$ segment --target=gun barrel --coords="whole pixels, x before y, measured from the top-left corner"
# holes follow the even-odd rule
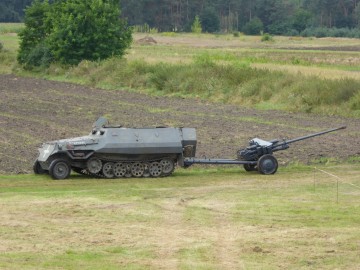
[[[347,128],[345,127],[347,126],[343,126],[341,127],[335,128],[328,130],[316,133],[301,137],[286,141],[284,142],[287,144],[303,140],[314,137],[323,135],[324,134],[332,132],[343,129]]]

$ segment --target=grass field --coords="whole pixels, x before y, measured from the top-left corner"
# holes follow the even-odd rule
[[[64,67],[57,64],[45,69],[26,71],[16,63],[16,53],[18,49],[18,39],[16,34],[24,25],[0,25],[0,40],[4,48],[0,55],[0,74],[13,73],[24,76],[35,76],[53,80],[68,81],[108,89],[127,89],[159,95],[175,95],[183,97],[199,98],[216,102],[267,109],[308,112],[330,115],[340,115],[350,117],[360,117],[360,39],[330,38],[275,37],[272,42],[262,42],[259,36],[245,36],[235,37],[231,35],[188,34],[164,33],[151,34],[157,43],[141,43],[146,34],[134,34],[134,41],[124,60],[115,58],[100,62],[85,61],[74,67]]]
[[[347,77],[360,79],[360,75],[354,71],[360,71],[360,54],[359,50],[360,46],[360,39],[332,38],[275,37],[275,42],[261,42],[261,37],[257,36],[248,36],[234,37],[230,35],[209,35],[203,34],[199,36],[188,34],[181,34],[169,35],[161,34],[150,34],[158,43],[155,45],[143,45],[137,41],[145,37],[145,34],[136,34],[134,37],[135,42],[126,59],[133,60],[143,60],[153,63],[161,62],[178,63],[191,62],[198,55],[209,54],[213,60],[228,62],[238,62],[256,67],[261,66],[271,70],[277,70],[282,66],[293,66],[290,71],[309,76],[317,75],[321,78],[331,79],[335,79]],[[341,72],[334,77],[334,70]],[[309,67],[309,71],[306,71],[306,67]],[[330,74],[326,73],[330,70]]]
[[[91,179],[76,175],[65,181],[53,181],[48,176],[20,175],[0,175],[0,269],[263,269],[360,269],[360,176],[359,157],[356,153],[347,163],[336,165],[319,165],[320,169],[341,179],[304,165],[280,166],[277,175],[264,176],[235,167],[178,169],[173,176],[159,179],[121,179],[113,180]],[[133,46],[129,50],[125,60],[113,59],[101,62],[84,61],[75,67],[51,66],[47,69],[25,71],[15,62],[19,43],[17,34],[23,25],[0,24],[0,38],[3,48],[0,52],[0,73],[67,81],[109,89],[124,89],[161,95],[170,95],[228,103],[263,109],[278,109],[325,113],[355,117],[360,117],[360,62],[360,39],[304,38],[275,37],[273,42],[261,42],[261,37],[161,33],[152,35],[158,43],[141,45],[138,41],[146,35],[135,33]],[[75,120],[69,124],[68,114],[73,112],[73,119],[80,117],[84,122],[103,111],[108,91],[90,94],[87,90],[71,85],[56,85],[49,81],[25,79],[13,76],[4,80],[3,92],[9,102],[3,102],[2,121],[4,130],[0,162],[9,169],[9,158],[17,164],[32,151],[36,152],[34,140],[38,143],[46,136],[59,135],[79,129]],[[150,103],[146,108],[144,101],[154,97],[142,96],[137,103],[124,95],[120,101],[113,97],[108,104],[113,106],[109,113],[133,125],[138,119],[149,122],[165,117],[170,124],[188,122],[198,125],[203,137],[199,141],[205,142],[204,134],[209,134],[208,141],[221,147],[224,139],[232,140],[231,145],[237,144],[238,136],[245,136],[244,129],[262,134],[297,127],[302,131],[315,125],[318,115],[292,114],[285,119],[284,113],[271,111],[270,120],[260,111],[237,113],[232,122],[222,127],[227,116],[236,110],[192,112],[194,108],[215,107],[214,103],[198,104],[190,103],[180,108],[168,100]],[[346,118],[352,125],[352,135],[336,142],[346,141],[346,147],[357,138],[356,119]],[[320,123],[334,125],[345,119],[336,116]],[[234,135],[223,138],[218,134],[239,129],[240,123],[244,128]],[[320,101],[318,112],[311,107],[312,97]],[[314,152],[327,148],[334,149],[324,143],[316,146]],[[175,117],[187,109],[186,121]],[[254,78],[242,84],[235,84],[243,78]],[[310,104],[297,103],[298,98]],[[356,142],[351,144],[352,149],[358,146]],[[332,161],[325,156],[322,161]],[[290,155],[299,155],[297,150]]]
[[[159,179],[140,179],[106,180],[89,179],[74,175],[69,181],[54,181],[45,176],[20,175],[16,176],[0,176],[0,269],[85,269],[359,269],[360,230],[360,190],[359,167],[352,165],[320,167],[328,172],[341,175],[337,197],[336,179],[307,167],[282,168],[278,174],[271,176],[245,173],[241,168],[180,170],[171,177]]]

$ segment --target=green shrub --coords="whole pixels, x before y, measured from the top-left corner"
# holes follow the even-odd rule
[[[2,43],[0,41],[0,53],[2,51],[4,47]]]
[[[24,63],[22,64],[25,64],[25,67],[30,68],[35,66],[45,68],[49,67],[53,59],[52,53],[51,52],[48,46],[43,42],[38,44],[37,44],[35,48],[31,49]]]
[[[307,28],[300,33],[301,36],[308,37],[315,37],[319,38],[326,37],[339,37],[356,38],[360,38],[360,29],[358,28],[348,29],[350,28],[336,28],[316,27],[309,27],[311,28]]]
[[[360,115],[360,93],[358,90],[358,93],[351,98],[350,101],[350,106],[351,110],[358,111]]]
[[[273,36],[267,33],[264,33],[261,38],[261,41],[264,42],[270,42],[274,41],[274,40]]]
[[[264,26],[261,20],[257,17],[255,17],[247,23],[246,24],[243,29],[243,32],[248,35],[259,35],[264,28]]]
[[[19,63],[28,66],[37,63],[42,62],[35,59],[42,57],[33,51],[38,47],[40,43],[44,43],[45,38],[50,31],[50,25],[47,23],[46,16],[50,9],[48,2],[42,2],[39,0],[35,0],[31,6],[26,9],[25,24],[25,28],[19,33],[20,41],[20,45],[19,52],[17,58]],[[29,62],[29,58],[30,54],[37,54],[37,57],[31,57],[35,62]],[[39,52],[39,50],[36,51]]]
[[[132,31],[123,20],[119,19],[120,11],[117,1],[107,0],[100,1],[96,0],[82,1],[75,0],[61,1],[55,1],[52,5],[47,1],[35,0],[31,6],[26,9],[25,18],[25,28],[20,34],[20,48],[18,56],[19,63],[29,66],[37,66],[51,60],[65,64],[75,65],[79,63],[83,60],[99,60],[108,58],[115,55],[122,56],[130,45],[132,38]],[[44,52],[43,56],[39,55]]]
[[[191,32],[196,34],[200,34],[202,32],[202,28],[200,19],[198,15],[196,15],[194,19],[193,23],[191,27]]]

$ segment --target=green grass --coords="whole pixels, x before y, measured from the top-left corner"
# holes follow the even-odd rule
[[[179,170],[171,177],[155,179],[121,179],[113,180],[91,179],[75,175],[64,181],[55,181],[46,176],[22,175],[0,176],[0,269],[105,269],[306,269],[359,269],[358,247],[360,215],[359,200],[360,192],[359,165],[348,165],[321,166],[322,170],[341,176],[337,203],[336,181],[308,166],[292,166],[280,169],[276,175],[264,176],[254,173],[246,173],[242,168],[230,167],[219,168],[215,167]]]
[[[0,43],[2,44],[2,48],[0,51],[0,74],[9,74],[13,72],[14,65],[15,67],[16,65],[16,57],[19,44],[18,38],[16,34],[7,33],[3,33],[1,30],[3,26],[4,25],[0,23]]]
[[[24,28],[24,24],[22,23],[0,23],[0,34],[13,33],[18,33]]]
[[[280,109],[290,111],[296,111],[348,116],[360,117],[360,80],[346,78],[342,79],[322,79],[315,76],[304,76],[269,70],[253,68],[243,62],[231,61],[225,64],[218,58],[205,54],[195,57],[193,63],[181,64],[157,63],[153,64],[142,61],[127,62],[120,59],[110,59],[100,63],[82,62],[79,66],[71,68],[69,72],[53,66],[45,77],[52,79],[65,80],[108,89],[135,89],[160,96],[164,95],[197,98],[218,102],[256,107],[262,109]]]

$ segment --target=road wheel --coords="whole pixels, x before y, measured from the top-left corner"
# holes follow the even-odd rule
[[[162,160],[161,159],[160,164],[162,167],[163,172],[164,176],[166,176],[171,175],[175,168],[174,161],[170,159],[166,159],[168,158]]]
[[[153,162],[150,164],[149,171],[151,176],[153,177],[157,177],[161,176],[162,172],[162,165],[158,162]]]
[[[52,178],[56,180],[62,180],[68,178],[71,172],[71,168],[69,163],[67,160],[61,159],[56,159],[51,162],[49,172]]]
[[[131,172],[134,177],[142,177],[144,173],[145,169],[145,167],[143,163],[139,162],[134,162],[136,163],[133,163],[131,168]]]
[[[103,175],[107,178],[114,178],[115,174],[114,173],[113,166],[114,168],[114,163],[110,162],[108,162],[104,164],[102,170]]]
[[[259,172],[266,175],[275,174],[278,168],[278,163],[275,157],[271,155],[268,154],[263,156],[258,160],[258,164],[257,167]]]
[[[117,162],[119,163],[115,163],[113,167],[114,175],[119,178],[120,177],[124,177],[126,175],[127,171],[127,165],[124,163],[123,163]]]
[[[92,158],[87,161],[87,168],[90,173],[95,174],[99,173],[101,171],[102,167],[102,163],[100,159],[94,158]]]

